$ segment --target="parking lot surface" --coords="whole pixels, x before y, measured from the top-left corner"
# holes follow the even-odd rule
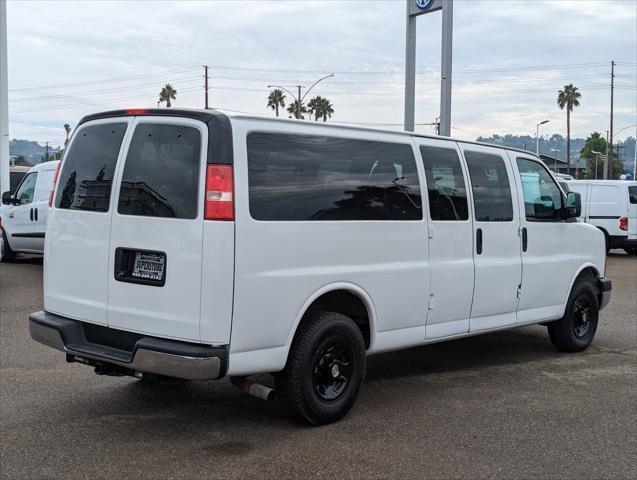
[[[27,314],[42,308],[42,260],[31,257],[0,266],[0,442],[0,471],[2,478],[187,478],[559,478],[637,478],[637,258],[615,253],[608,258],[607,274],[613,281],[613,300],[602,313],[594,346],[580,354],[560,354],[550,344],[545,327],[537,326],[369,357],[367,378],[354,409],[340,423],[318,428],[304,427],[282,417],[276,402],[266,403],[240,392],[227,381],[170,385],[149,385],[133,378],[96,376],[90,367],[66,363],[63,354],[29,340]]]

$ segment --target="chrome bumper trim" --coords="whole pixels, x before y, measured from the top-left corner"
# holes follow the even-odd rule
[[[58,330],[38,323],[31,320],[29,324],[30,335],[33,340],[68,354],[116,365],[136,371],[190,380],[210,380],[219,378],[222,363],[219,357],[190,357],[171,354],[138,348],[133,359],[130,363],[124,362],[89,354],[71,349],[66,346]]]

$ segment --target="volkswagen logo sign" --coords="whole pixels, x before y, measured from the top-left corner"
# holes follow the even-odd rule
[[[434,0],[415,0],[416,5],[419,9],[424,10],[426,10],[430,8],[434,2]]]

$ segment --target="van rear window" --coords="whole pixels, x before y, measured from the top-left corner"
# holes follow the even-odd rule
[[[416,164],[411,146],[407,144],[393,143],[323,136],[253,132],[247,138],[250,213],[254,219],[274,221],[332,220],[422,220],[421,196]]]
[[[109,208],[113,176],[123,137],[127,127],[127,123],[110,123],[84,127],[78,131],[74,138],[69,151],[64,160],[59,179],[55,207],[64,209],[107,212]]]
[[[637,186],[629,186],[628,188],[629,192],[629,197],[631,205],[632,204],[637,204]]]
[[[141,123],[137,126],[131,141],[123,171],[117,213],[131,215],[193,219],[197,216],[199,173],[201,166],[201,135],[198,129],[181,125]]]

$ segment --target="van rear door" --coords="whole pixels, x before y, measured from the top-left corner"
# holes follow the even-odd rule
[[[201,294],[204,197],[204,191],[208,130],[203,122],[187,118],[138,116],[131,126],[131,134],[126,156],[122,160],[115,189],[108,260],[108,318],[110,327],[157,336],[199,342],[200,298]]]
[[[632,183],[628,185],[628,236],[630,240],[637,240],[637,183]]]
[[[118,161],[123,152],[122,146],[131,118],[111,118],[88,122],[79,126],[73,136],[63,161],[57,184],[54,205],[50,212],[44,258],[44,306],[47,311],[79,320],[107,325],[107,289],[109,241],[111,217],[113,206],[112,184]]]

